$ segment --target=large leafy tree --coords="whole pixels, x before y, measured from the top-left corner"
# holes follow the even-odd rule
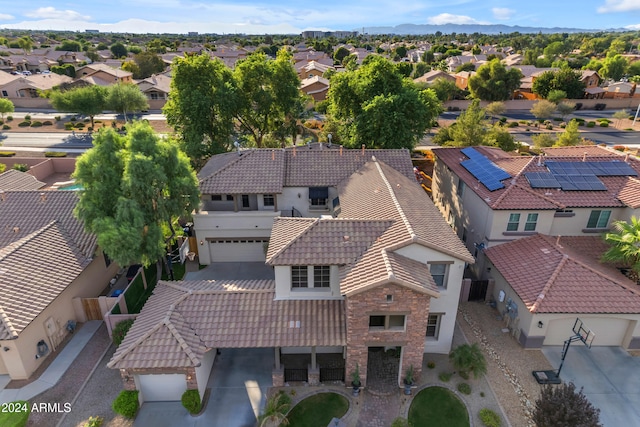
[[[412,148],[422,136],[442,110],[441,104],[431,89],[419,90],[412,81],[403,78],[391,62],[380,56],[371,56],[366,58],[361,67],[357,70],[339,73],[332,77],[332,83],[328,96],[330,125],[335,128],[338,134],[336,139],[351,147],[358,147],[365,143],[368,147],[387,148]]]
[[[617,81],[621,79],[625,73],[628,66],[628,62],[626,58],[618,54],[613,56],[609,56],[602,61],[602,66],[599,72],[603,77],[611,79]]]
[[[551,91],[556,90],[564,91],[568,99],[582,99],[584,95],[585,83],[581,81],[581,73],[569,68],[563,68],[557,71],[548,71],[535,78],[532,87],[532,91],[539,96],[546,99]]]
[[[12,101],[8,99],[4,98],[0,98],[0,118],[4,120],[4,114],[13,112],[14,110],[14,105]]]
[[[472,96],[481,100],[494,101],[503,101],[512,98],[514,92],[521,84],[522,73],[516,68],[507,69],[497,58],[478,68],[477,73],[469,79],[469,89]]]
[[[115,111],[124,115],[125,120],[127,120],[127,114],[145,110],[149,108],[148,102],[146,97],[136,85],[127,83],[119,83],[109,87],[107,98],[107,108],[111,110]]]
[[[126,57],[128,53],[127,49],[122,43],[118,42],[115,42],[110,48],[110,50],[114,58],[121,58]]]
[[[65,91],[57,90],[50,92],[50,100],[53,107],[57,110],[63,112],[72,112],[88,116],[91,120],[91,126],[94,127],[94,116],[103,112],[106,108],[109,89],[105,87],[94,85],[90,85]]]
[[[535,102],[530,110],[531,113],[538,119],[545,119],[550,117],[556,111],[557,105],[551,101],[545,100],[540,100]]]
[[[231,72],[221,60],[212,60],[207,54],[174,59],[172,67],[172,78],[169,98],[163,110],[169,124],[175,128],[182,148],[197,168],[201,167],[211,155],[227,151],[230,146],[231,136],[234,131],[234,113],[236,109],[236,96],[237,88]]]
[[[158,138],[148,123],[134,122],[126,136],[121,136],[111,129],[101,129],[93,140],[94,147],[82,155],[77,162],[74,177],[83,188],[74,214],[83,222],[86,230],[96,234],[99,245],[109,257],[121,265],[140,263],[148,265],[161,259],[166,253],[167,236],[171,237],[173,220],[181,216],[188,216],[199,201],[198,182],[186,156],[174,144]]]
[[[600,410],[596,408],[591,404],[583,393],[581,388],[578,392],[575,386],[572,382],[559,385],[545,385],[541,390],[540,397],[536,400],[533,416],[533,421],[537,427],[550,427],[569,426],[592,427],[601,427],[599,420]]]
[[[640,277],[640,219],[632,215],[630,222],[622,221],[617,221],[613,222],[613,231],[605,234],[604,239],[610,246],[608,250],[602,256],[603,261],[621,264],[631,269],[630,274],[633,280],[637,281]]]
[[[303,99],[299,90],[300,81],[291,61],[291,55],[284,48],[278,52],[275,60],[270,59],[263,53],[255,53],[237,64],[233,74],[236,87],[236,108],[234,115],[239,125],[241,132],[249,136],[257,147],[262,147],[265,135],[275,131],[283,125],[289,127],[294,126],[302,111]]]
[[[564,132],[558,135],[555,146],[571,146],[580,145],[582,141],[578,128],[578,122],[574,119],[569,122],[566,127]]]
[[[156,53],[149,51],[144,51],[134,55],[133,61],[128,61],[123,64],[122,68],[133,73],[133,79],[144,79],[153,75],[164,71],[166,67],[164,62]]]

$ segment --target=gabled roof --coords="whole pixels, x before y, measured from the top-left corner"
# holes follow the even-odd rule
[[[636,289],[637,285],[613,268],[599,263],[599,255],[606,251],[606,246],[600,237],[582,236],[564,238],[541,235],[533,235],[486,249],[485,254],[522,300],[531,313],[640,313],[640,292]]]
[[[23,190],[36,190],[46,186],[46,184],[37,180],[34,176],[24,172],[12,169],[0,174],[0,191]]]
[[[214,348],[258,348],[302,346],[344,346],[346,342],[344,300],[275,300],[275,282],[266,280],[262,281],[197,281],[159,282],[136,320],[107,366],[111,368],[165,368],[196,367],[200,365],[204,353]]]
[[[283,187],[309,187],[334,186],[348,177],[374,155],[400,171],[408,177],[413,177],[413,168],[408,150],[403,149],[391,150],[355,150],[343,149],[336,145],[311,144],[307,146],[283,149],[261,149],[243,150],[239,153],[228,153],[212,156],[198,175],[200,182],[200,189],[203,194],[264,194],[281,193]]]
[[[314,76],[301,80],[300,84],[300,88],[303,90],[309,86],[316,83],[320,83],[324,86],[328,88],[330,84],[329,80],[321,76]]]
[[[170,92],[170,88],[171,78],[166,76],[162,74],[155,74],[147,78],[141,80],[136,83],[140,89],[144,92],[155,90],[160,91],[167,94]]]
[[[550,148],[543,149],[545,156],[530,157],[512,156],[497,148],[485,147],[475,147],[476,150],[510,174],[511,178],[502,181],[504,188],[490,191],[462,166],[461,162],[467,159],[460,148],[434,148],[433,152],[438,160],[442,162],[490,207],[495,210],[532,209],[561,209],[575,207],[621,207],[638,205],[640,201],[635,199],[636,190],[640,184],[638,177],[626,176],[602,176],[598,177],[606,187],[606,191],[567,191],[559,189],[539,188],[532,188],[525,174],[531,172],[548,172],[545,161],[563,161],[580,162],[584,160],[591,161],[626,161],[640,176],[640,160],[599,146],[574,146],[572,147]]]

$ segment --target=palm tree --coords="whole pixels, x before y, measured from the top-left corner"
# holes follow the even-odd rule
[[[605,241],[612,246],[603,254],[602,259],[604,261],[624,264],[624,266],[630,268],[631,271],[627,273],[630,279],[638,282],[640,278],[640,221],[637,217],[632,216],[630,222],[622,221],[615,221],[613,224],[614,231],[605,234]]]
[[[289,411],[291,404],[291,398],[285,393],[281,391],[270,396],[267,400],[263,412],[258,418],[260,427],[271,425],[282,426],[290,424],[285,415]]]
[[[480,377],[487,372],[486,360],[480,348],[476,342],[472,345],[466,344],[457,347],[448,355],[454,367],[461,372],[465,372],[472,373],[476,379]]]

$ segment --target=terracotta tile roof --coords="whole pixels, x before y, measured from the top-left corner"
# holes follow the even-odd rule
[[[205,352],[214,348],[242,348],[304,346],[342,346],[346,344],[344,300],[275,300],[275,285],[274,281],[230,282],[166,282],[160,281],[120,346],[107,366],[111,368],[140,368],[187,367],[198,366]]]
[[[599,263],[597,253],[598,249],[603,249],[600,237],[576,236],[569,238],[559,238],[541,235],[534,235],[489,248],[485,251],[486,255],[523,301],[530,312],[541,313],[640,313],[640,292],[635,284],[612,267]],[[584,249],[588,247],[592,247],[588,252]]]
[[[27,234],[20,232],[22,237],[0,248],[0,340],[14,339],[50,304],[77,278],[91,261],[74,243],[70,236],[60,222],[53,221]]]
[[[285,249],[295,239],[303,232],[314,224],[318,220],[313,218],[288,218],[278,217],[280,218],[275,218],[270,237],[266,257],[267,263],[273,257]]]
[[[428,266],[422,263],[403,256],[393,252],[384,251],[383,256],[389,272],[391,280],[417,289],[423,288],[429,291],[434,296],[439,296],[438,288],[430,273]]]
[[[92,257],[96,244],[96,237],[85,232],[82,223],[73,215],[73,211],[78,201],[78,195],[71,191],[5,191],[0,198],[0,248],[15,242],[55,221],[68,237],[68,241],[73,243],[86,257]],[[41,250],[37,253],[42,256]]]
[[[34,176],[27,173],[12,169],[0,174],[0,190],[6,191],[17,190],[36,190],[46,186],[46,184],[37,180]]]
[[[363,150],[355,150],[341,149],[336,145],[311,144],[307,146],[275,150],[273,149],[263,149],[243,150],[241,157],[234,153],[229,153],[213,156],[199,174],[201,193],[206,194],[261,194],[282,193],[282,187],[301,187],[334,186],[351,175],[374,155],[408,177],[414,178],[409,150]]]
[[[472,263],[474,259],[451,229],[427,195],[417,183],[380,161],[370,161],[339,186],[341,210],[340,218],[358,218],[384,220],[393,220],[392,225],[383,232],[357,261],[351,265],[341,269],[341,288],[343,293],[347,295],[355,293],[389,280],[391,272],[387,252],[415,242]],[[424,292],[431,292],[424,282]]]
[[[480,197],[494,210],[531,209],[561,209],[569,207],[619,207],[640,205],[640,198],[638,198],[638,179],[625,176],[603,176],[598,178],[606,186],[607,191],[567,191],[556,189],[532,188],[524,174],[531,172],[549,172],[545,165],[545,161],[568,161],[581,162],[586,157],[587,161],[625,161],[640,174],[640,161],[632,157],[627,157],[615,151],[596,146],[568,147],[545,149],[546,156],[542,160],[540,156],[532,157],[517,157],[504,153],[500,154],[501,150],[484,147],[475,147],[497,165],[511,174],[512,178],[502,181],[506,188],[490,191],[459,163],[466,158],[459,148],[437,148],[433,150],[438,160],[444,163]]]
[[[288,239],[290,243],[277,250],[267,252],[267,263],[271,265],[337,265],[351,263],[358,259],[367,248],[392,224],[393,220],[362,220],[330,218],[332,219],[312,219],[312,223],[307,225],[301,233]],[[270,238],[275,238],[279,241],[285,241],[284,235],[291,235],[295,233],[295,224],[302,222],[289,218],[277,218]]]

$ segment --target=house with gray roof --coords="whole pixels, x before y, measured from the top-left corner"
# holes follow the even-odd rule
[[[186,389],[198,389],[202,395],[218,350],[228,348],[274,348],[275,360],[272,376],[274,386],[301,379],[314,386],[328,377],[328,369],[343,382],[358,366],[363,386],[386,380],[391,387],[398,387],[409,366],[419,378],[425,353],[449,353],[465,265],[475,261],[416,180],[408,150],[352,150],[317,144],[293,149],[258,149],[215,155],[199,173],[202,205],[194,215],[194,230],[201,262],[221,269],[230,262],[242,263],[245,270],[255,269],[256,263],[267,264],[265,278],[245,279],[186,280],[178,282],[160,282],[107,366],[120,370],[126,389],[140,389],[143,400],[178,400]],[[393,359],[393,378],[380,378],[374,365],[384,353]]]

